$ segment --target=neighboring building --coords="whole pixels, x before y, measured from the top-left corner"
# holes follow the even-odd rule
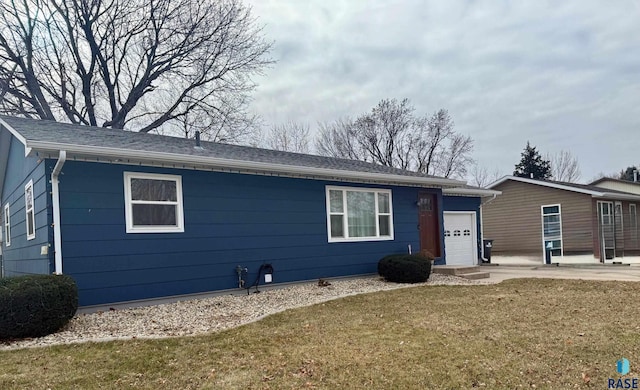
[[[640,183],[604,177],[593,182],[589,185],[602,188],[620,191],[636,194],[640,195]]]
[[[6,275],[61,273],[72,275],[79,287],[81,306],[176,296],[239,288],[239,277],[252,285],[262,265],[269,264],[274,268],[273,281],[277,283],[376,273],[378,259],[390,253],[425,250],[436,256],[436,264],[445,264],[444,210],[459,210],[466,203],[475,214],[480,197],[494,192],[481,192],[457,202],[443,198],[442,189],[460,187],[465,183],[363,162],[206,142],[197,145],[195,140],[27,119],[0,116],[0,189],[3,223],[3,267]]]
[[[640,263],[640,243],[637,208],[640,203],[640,195],[588,185],[505,176],[487,188],[501,191],[502,195],[482,208],[484,234],[486,239],[493,239],[492,263],[526,263],[543,264],[549,255],[552,263]]]

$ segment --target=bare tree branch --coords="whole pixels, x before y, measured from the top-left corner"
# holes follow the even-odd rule
[[[262,30],[248,8],[237,0],[22,0],[2,2],[0,6],[0,85],[6,86],[5,96],[0,105],[0,112],[116,128],[127,128],[148,132],[162,128],[166,131],[182,127],[195,117],[203,119],[209,129],[223,125],[240,127],[225,132],[224,138],[232,142],[240,138],[231,134],[237,130],[241,135],[254,128],[249,123],[255,118],[246,112],[248,97],[255,87],[251,78],[273,62],[266,57],[272,45],[264,40]],[[9,78],[10,69],[17,68],[15,77]]]
[[[370,113],[359,116],[356,120],[344,120],[329,124],[321,125],[319,135],[316,141],[316,151],[323,155],[368,161],[383,165],[421,172],[427,174],[449,177],[464,177],[467,172],[467,166],[472,163],[471,154],[474,145],[471,138],[455,132],[453,122],[446,110],[440,110],[429,117],[416,117],[414,108],[407,98],[401,101],[384,99]]]
[[[546,159],[550,161],[551,165],[552,177],[554,180],[566,182],[577,182],[582,177],[577,159],[568,151],[562,150],[554,155],[547,155]]]
[[[287,151],[301,153],[309,153],[310,149],[309,140],[310,129],[308,124],[303,124],[290,121],[283,124],[272,126],[266,137],[266,146],[271,149],[276,150]]]

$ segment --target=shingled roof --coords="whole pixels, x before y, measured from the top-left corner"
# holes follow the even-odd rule
[[[195,147],[194,139],[189,139],[121,130],[6,116],[0,116],[0,124],[24,144],[28,153],[48,158],[57,158],[59,152],[64,149],[69,159],[118,163],[132,163],[146,165],[157,165],[169,167],[285,175],[289,176],[397,184],[402,184],[444,188],[462,186],[465,182],[437,177],[361,161],[287,152],[221,143],[202,141],[200,147]]]

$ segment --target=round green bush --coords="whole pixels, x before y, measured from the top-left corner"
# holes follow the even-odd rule
[[[427,281],[430,275],[431,269],[431,259],[421,254],[396,254],[386,256],[378,262],[378,273],[388,281],[400,283],[418,283]]]
[[[78,290],[75,282],[71,277],[64,275],[28,275],[24,276],[0,279],[0,339],[8,339],[44,336],[55,332],[67,324],[77,311],[78,303]]]

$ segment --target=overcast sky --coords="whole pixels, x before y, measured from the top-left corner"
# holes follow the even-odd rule
[[[636,0],[514,1],[464,1],[450,0],[430,1],[248,0],[264,29],[267,39],[274,41],[272,57],[278,62],[259,78],[252,108],[268,124],[292,121],[307,123],[315,131],[318,121],[329,121],[368,112],[383,98],[409,98],[419,113],[430,114],[441,108],[448,109],[458,131],[470,135],[475,140],[474,157],[481,166],[510,175],[528,139],[543,154],[569,150],[579,159],[583,181],[589,181],[600,172],[609,173],[640,163],[640,2]]]

